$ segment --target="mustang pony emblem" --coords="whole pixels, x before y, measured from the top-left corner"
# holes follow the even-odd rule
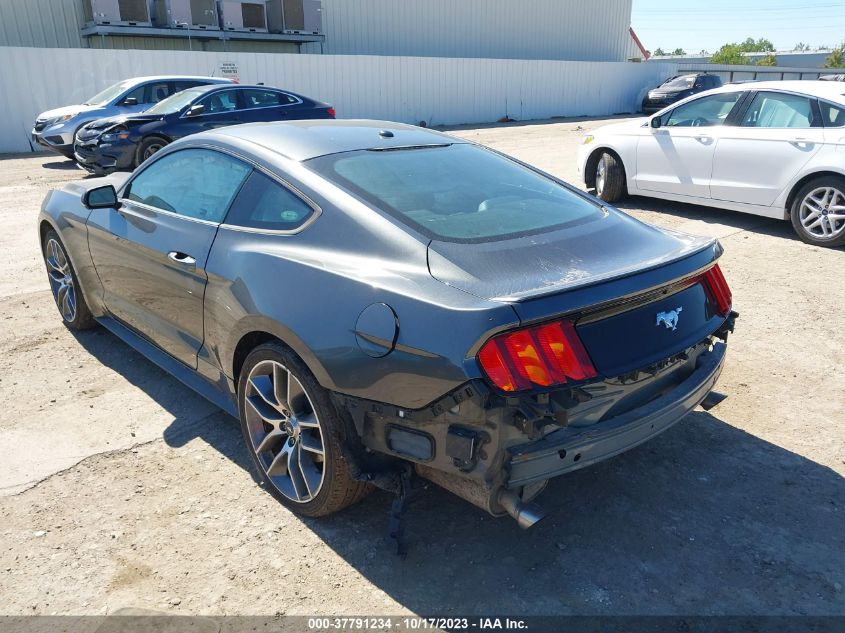
[[[666,312],[659,312],[656,316],[656,325],[659,326],[662,322],[667,329],[676,330],[679,318],[679,314],[682,310],[682,307],[679,307],[674,310]]]

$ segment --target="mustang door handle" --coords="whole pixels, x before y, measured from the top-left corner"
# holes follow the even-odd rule
[[[168,254],[168,258],[173,261],[180,264],[190,266],[196,264],[196,260],[191,256],[181,252],[173,251]]]

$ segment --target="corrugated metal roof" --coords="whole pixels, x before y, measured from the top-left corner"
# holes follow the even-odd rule
[[[323,0],[323,22],[326,39],[324,44],[304,44],[303,52],[334,54],[355,54],[481,58],[623,61],[628,57],[630,15],[632,0],[412,0]],[[161,50],[189,49],[186,39],[126,37],[83,38],[79,32],[84,20],[81,0],[0,0],[0,46],[58,47],[65,48],[137,48]],[[267,42],[259,45],[229,42],[231,51],[294,52],[290,45]],[[213,50],[218,44],[206,43],[206,50]]]
[[[84,20],[81,0],[0,0],[0,46],[56,47],[65,48],[87,47],[79,32]]]
[[[621,61],[627,58],[632,0],[380,0],[323,0],[323,24],[326,40],[321,51],[327,54],[357,54],[562,60]],[[303,52],[321,52],[320,44],[305,44]]]
[[[0,0],[0,46],[63,48],[143,49],[150,50],[201,50],[216,51],[223,50],[223,42],[216,40],[202,40],[198,38],[176,37],[95,36],[89,38],[81,36],[80,30],[84,23],[83,0]],[[299,53],[299,45],[290,42],[228,40],[225,45],[230,52],[237,52]]]

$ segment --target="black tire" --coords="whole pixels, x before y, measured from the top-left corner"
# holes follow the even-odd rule
[[[139,145],[136,154],[134,167],[138,167],[140,165],[153,154],[161,149],[169,143],[166,139],[159,137],[153,136],[144,139]]]
[[[358,502],[373,490],[371,484],[353,479],[341,447],[360,440],[350,420],[336,409],[325,389],[321,387],[305,364],[287,347],[277,342],[269,342],[256,347],[247,357],[241,370],[238,383],[238,405],[242,432],[259,483],[282,504],[298,514],[313,517],[327,516]],[[280,442],[278,451],[266,450],[261,452],[261,458],[254,445],[254,424],[263,418],[247,400],[247,391],[256,391],[254,383],[250,383],[250,376],[275,362],[292,375],[304,390],[309,405],[319,423],[319,429],[306,429],[311,433],[318,433],[323,452],[321,465],[322,477],[318,492],[306,500],[297,501],[284,492],[278,483],[290,481],[290,475],[276,473],[273,478],[267,474],[267,460],[274,461],[283,448],[299,446],[290,441],[291,434]],[[292,399],[271,412],[289,409],[290,418],[302,417]],[[265,425],[266,434],[262,439],[266,440],[270,433]],[[274,376],[272,392],[276,393]]]
[[[86,302],[79,281],[63,243],[55,231],[51,229],[46,232],[42,244],[42,252],[54,301],[65,325],[72,330],[84,330],[93,327],[96,323]],[[69,309],[71,305],[69,299],[72,295],[72,310]]]
[[[620,161],[612,154],[608,152],[603,152],[596,163],[595,183],[596,193],[597,197],[608,202],[615,202],[621,199],[625,193],[625,174],[624,169]]]
[[[789,211],[792,225],[799,238],[806,243],[823,247],[837,247],[845,245],[845,219],[830,219],[827,215],[836,216],[845,215],[845,176],[828,175],[812,179],[803,185],[796,193]],[[835,215],[830,207],[844,207],[836,210]],[[824,192],[829,192],[826,200]],[[814,202],[821,199],[821,203]],[[829,236],[822,235],[829,232]]]

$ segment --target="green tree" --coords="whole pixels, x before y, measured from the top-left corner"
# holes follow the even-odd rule
[[[661,48],[658,48],[654,51],[653,56],[666,56],[666,52]]]
[[[763,38],[761,38],[755,41],[753,38],[747,38],[740,46],[744,52],[774,52],[775,50],[774,46],[770,40]]]
[[[777,66],[776,56],[771,53],[761,58],[755,63],[759,66]]]
[[[717,64],[723,64],[740,65],[746,63],[747,60],[743,57],[742,52],[738,44],[725,44],[715,53],[710,58],[710,63]]]
[[[677,48],[673,51],[672,51],[671,55],[676,56],[684,56],[686,55],[686,51],[681,48]]]
[[[833,50],[826,60],[823,67],[826,68],[841,68],[845,67],[845,42],[837,48]]]
[[[724,45],[715,53],[710,57],[710,63],[719,64],[726,64],[737,65],[748,64],[749,60],[742,54],[749,52],[774,52],[774,46],[770,40],[762,38],[756,40],[748,37],[745,41],[737,43],[728,43]]]

